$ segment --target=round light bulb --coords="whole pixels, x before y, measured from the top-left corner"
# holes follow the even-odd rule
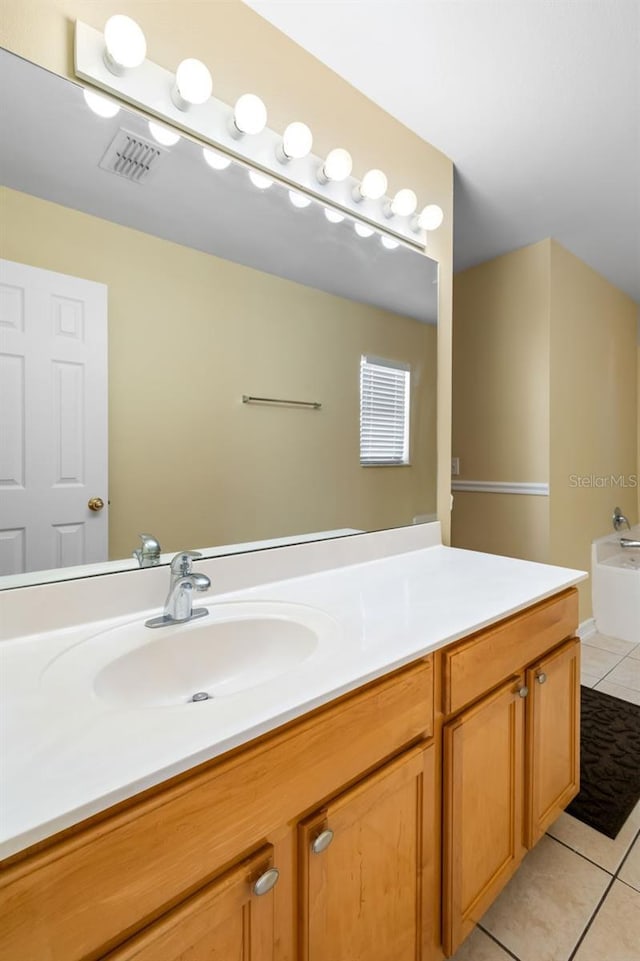
[[[289,198],[292,204],[299,209],[303,209],[307,207],[311,204],[311,198],[295,190],[289,190]]]
[[[395,249],[399,247],[399,242],[390,237],[386,236],[381,236],[381,244],[387,249],[391,250]]]
[[[343,214],[338,211],[331,208],[324,208],[324,213],[327,220],[331,223],[335,224],[343,222],[345,218]]]
[[[301,122],[293,122],[287,126],[284,132],[282,140],[282,151],[286,160],[303,158],[309,154],[312,148],[313,140],[313,136],[309,127],[305,124]]]
[[[231,163],[231,159],[216,151],[206,147],[203,147],[203,157],[207,164],[214,170],[223,170],[229,167]]]
[[[116,75],[121,75],[139,66],[144,62],[146,55],[146,41],[143,31],[134,20],[127,16],[119,14],[109,18],[105,24],[104,33],[105,46],[104,61],[109,70]]]
[[[120,109],[119,105],[112,100],[93,91],[85,88],[83,94],[87,106],[97,115],[103,118],[112,118],[116,116]]]
[[[267,121],[267,112],[266,107],[262,100],[256,95],[248,93],[241,96],[237,101],[234,108],[233,121],[237,131],[241,134],[247,134],[254,135],[259,133],[265,128]]]
[[[366,238],[371,237],[375,233],[374,229],[365,224],[359,222],[355,222],[354,227],[356,234],[362,238]]]
[[[398,191],[391,202],[390,209],[392,215],[405,216],[409,216],[414,213],[417,207],[417,196],[413,190],[405,188]]]
[[[181,139],[179,134],[164,125],[158,124],[150,120],[148,124],[150,135],[161,145],[169,147],[174,145]]]
[[[211,75],[205,64],[195,58],[188,58],[181,62],[176,71],[175,84],[172,94],[173,102],[180,110],[187,110],[192,105],[200,105],[206,102],[211,96],[213,84]]]
[[[383,171],[376,169],[372,169],[365,174],[357,190],[361,198],[373,200],[377,200],[384,196],[387,190],[388,183],[387,178]]]
[[[425,206],[416,219],[416,225],[418,229],[430,231],[435,230],[442,225],[444,214],[442,209],[439,205],[433,204]]]
[[[320,172],[322,181],[341,181],[347,178],[351,174],[352,166],[352,160],[351,156],[347,150],[342,148],[335,148],[329,152],[324,162]]]
[[[251,181],[258,189],[263,190],[267,189],[272,186],[273,180],[267,176],[255,170],[249,170],[249,178]]]

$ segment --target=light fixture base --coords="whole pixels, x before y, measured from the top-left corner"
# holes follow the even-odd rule
[[[181,96],[180,92],[176,83],[174,83],[171,89],[171,101],[177,109],[184,113],[188,113],[193,105]]]
[[[234,118],[232,111],[228,118],[227,123],[227,129],[231,137],[236,141],[240,141],[245,139],[246,134],[238,128],[236,124]]]
[[[115,60],[106,47],[105,48],[103,54],[103,60],[105,65],[109,71],[111,73],[115,76],[122,77],[132,72],[131,69],[123,66]]]

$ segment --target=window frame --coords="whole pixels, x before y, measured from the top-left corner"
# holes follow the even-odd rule
[[[359,451],[361,467],[402,467],[411,466],[411,365],[405,362],[369,354],[362,354],[360,361],[360,438]],[[366,367],[376,367],[383,368],[387,371],[401,372],[404,376],[404,410],[402,422],[402,459],[392,459],[391,455],[375,460],[372,454],[367,455],[367,448],[363,443],[363,437],[365,425],[364,382]],[[389,424],[392,429],[393,415],[389,415]],[[397,446],[397,439],[389,447]],[[373,420],[370,415],[368,421]],[[371,422],[368,429],[372,429]]]

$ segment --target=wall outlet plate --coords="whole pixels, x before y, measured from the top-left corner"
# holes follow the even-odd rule
[[[460,472],[460,461],[459,457],[451,457],[451,476],[459,476]]]

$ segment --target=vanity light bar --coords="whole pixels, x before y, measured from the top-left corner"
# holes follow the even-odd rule
[[[396,202],[413,191],[401,190],[391,199],[381,195],[365,178],[361,181],[351,176],[348,152],[341,148],[322,158],[311,154],[311,131],[302,123],[290,124],[288,138],[266,127],[266,109],[260,99],[252,94],[243,95],[233,107],[210,95],[203,99],[182,88],[176,79],[176,74],[147,59],[121,73],[113,70],[112,58],[105,55],[105,34],[80,21],[75,22],[75,73],[79,78],[158,119],[190,134],[261,173],[309,195],[419,249],[426,248],[427,233],[424,219],[414,216],[415,206],[405,214],[411,205]],[[208,91],[210,74],[204,64],[194,61],[206,81]],[[339,174],[349,171],[336,179],[333,167],[336,154],[340,154]],[[185,60],[178,67],[184,71]],[[308,142],[309,153],[303,152]],[[381,176],[382,171],[370,171]],[[436,222],[432,216],[427,223]],[[297,150],[290,146],[295,141]]]

